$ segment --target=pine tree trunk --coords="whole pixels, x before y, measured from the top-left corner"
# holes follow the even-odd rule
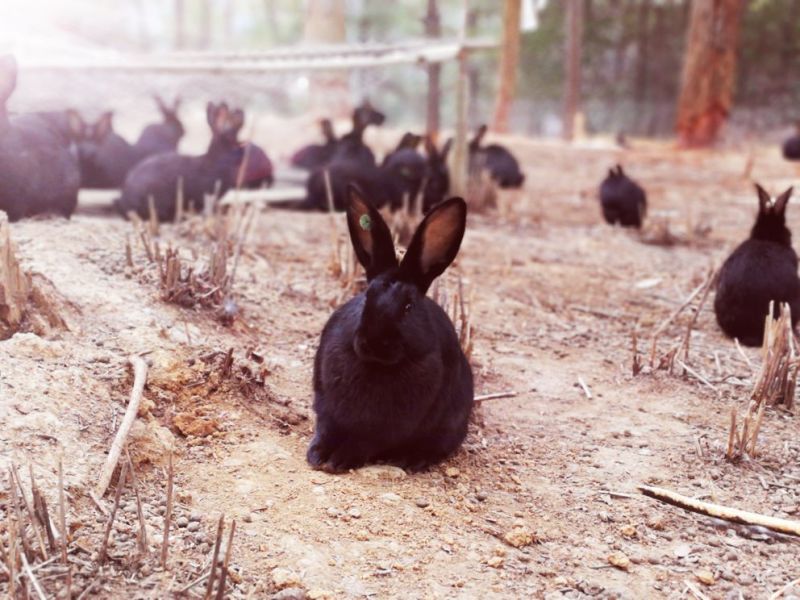
[[[566,17],[566,71],[564,97],[564,122],[563,135],[566,140],[571,140],[575,138],[576,118],[580,104],[582,38],[583,30],[583,0],[566,0],[567,4]]]
[[[505,0],[503,11],[503,36],[499,71],[500,77],[498,93],[495,108],[492,127],[495,131],[502,132],[508,131],[510,110],[514,97],[516,85],[516,78],[519,59],[521,7],[521,0]]]
[[[320,45],[341,44],[346,41],[345,16],[345,0],[306,0],[304,39],[308,45]],[[348,114],[350,110],[348,76],[346,72],[338,71],[336,72],[316,72],[311,77],[311,99],[313,107],[331,117],[342,117]]]
[[[743,0],[692,0],[689,28],[685,53],[681,89],[678,104],[676,126],[680,144],[685,147],[707,147],[715,142],[731,110],[734,87],[737,50],[741,18],[744,6]]]
[[[440,125],[441,83],[441,63],[432,63],[427,66],[428,85],[427,106],[427,133],[435,137],[439,133]],[[439,38],[441,35],[441,25],[440,14],[438,9],[437,0],[428,0],[427,13],[424,21],[425,25],[425,33],[428,38]]]

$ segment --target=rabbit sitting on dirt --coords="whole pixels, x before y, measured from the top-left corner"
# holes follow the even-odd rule
[[[416,471],[440,461],[456,450],[464,440],[473,403],[473,382],[471,368],[459,344],[454,328],[444,309],[425,295],[430,285],[456,257],[466,227],[466,203],[461,198],[451,198],[432,209],[418,227],[402,261],[398,263],[390,231],[379,213],[354,185],[348,189],[347,223],[356,255],[366,271],[369,288],[335,311],[323,329],[314,364],[314,407],[317,417],[315,433],[308,449],[307,460],[314,467],[337,473],[362,466],[369,462],[383,461]]]
[[[645,191],[638,183],[628,177],[623,171],[621,164],[610,170],[607,177],[600,185],[600,196],[602,212],[606,222],[612,225],[618,224],[624,227],[631,227],[640,228],[647,209],[647,203]]]
[[[765,190],[756,183],[759,200],[759,211],[749,239],[740,244],[726,260],[720,271],[714,307],[718,324],[728,336],[738,338],[744,345],[757,346],[762,343],[766,315],[772,300],[776,318],[779,303],[789,303],[793,327],[800,316],[800,280],[798,276],[798,258],[791,245],[791,233],[785,223],[785,210],[793,188],[788,189],[773,201]]]

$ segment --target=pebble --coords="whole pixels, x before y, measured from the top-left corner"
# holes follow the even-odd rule
[[[751,585],[754,581],[753,577],[747,574],[741,574],[738,578],[738,583],[743,586],[747,586]]]
[[[272,570],[271,575],[272,581],[275,587],[281,590],[289,588],[298,588],[300,582],[297,576],[293,572],[288,569],[280,567],[277,567]]]
[[[271,596],[271,600],[306,600],[308,597],[306,593],[302,588],[296,587],[291,587],[282,590],[276,593]]]
[[[194,511],[190,514],[189,518],[189,522],[200,522],[202,519],[202,514],[198,512]]]
[[[460,471],[458,468],[454,467],[448,467],[445,472],[446,476],[451,478],[455,478],[459,476],[460,475]]]
[[[392,492],[388,492],[380,495],[380,499],[388,503],[396,503],[401,501],[403,499],[398,495]]]
[[[193,521],[188,523],[187,530],[191,532],[195,532],[199,531],[200,527],[200,523],[195,521]]]
[[[484,492],[483,491],[479,491],[475,494],[475,498],[480,502],[484,502],[488,499],[488,495]]]
[[[351,508],[347,513],[351,518],[356,519],[360,519],[362,515],[361,514],[360,510],[356,508]]]
[[[388,465],[372,465],[361,468],[356,472],[372,479],[379,479],[393,481],[403,479],[407,477],[406,471],[396,466]]]
[[[431,504],[430,503],[426,498],[420,497],[415,500],[416,507],[417,506],[421,508],[425,508],[427,507]]]
[[[181,516],[176,519],[175,523],[176,523],[177,527],[184,528],[188,526],[189,522],[188,518],[184,516]]]
[[[253,514],[248,512],[244,516],[243,514],[242,520],[247,523],[252,523],[253,521]]]
[[[501,568],[504,562],[504,558],[501,556],[493,556],[488,559],[487,563],[489,567],[496,568]]]
[[[337,518],[341,515],[341,511],[334,507],[329,507],[326,511],[327,515],[332,518]]]

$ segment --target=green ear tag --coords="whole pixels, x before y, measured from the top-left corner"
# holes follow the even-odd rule
[[[369,214],[363,214],[359,220],[359,224],[362,229],[366,231],[370,231],[371,227],[371,220]]]

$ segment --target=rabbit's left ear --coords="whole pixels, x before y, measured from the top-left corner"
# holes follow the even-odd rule
[[[397,267],[397,259],[391,234],[387,225],[379,213],[369,201],[365,199],[361,190],[352,183],[347,186],[348,201],[346,210],[348,227],[354,250],[359,261],[365,269],[368,282],[380,274]]]
[[[786,207],[789,200],[791,196],[793,191],[793,187],[789,187],[788,189],[776,198],[775,203],[775,212],[780,215],[785,214]]]
[[[428,213],[416,231],[400,266],[399,278],[415,284],[422,294],[426,293],[434,279],[443,273],[456,257],[465,232],[467,208],[465,201],[461,198],[456,197],[439,204]]]
[[[754,183],[758,195],[759,201],[759,209],[760,213],[764,214],[768,213],[772,203],[770,195],[766,191],[766,190],[757,183]]]

